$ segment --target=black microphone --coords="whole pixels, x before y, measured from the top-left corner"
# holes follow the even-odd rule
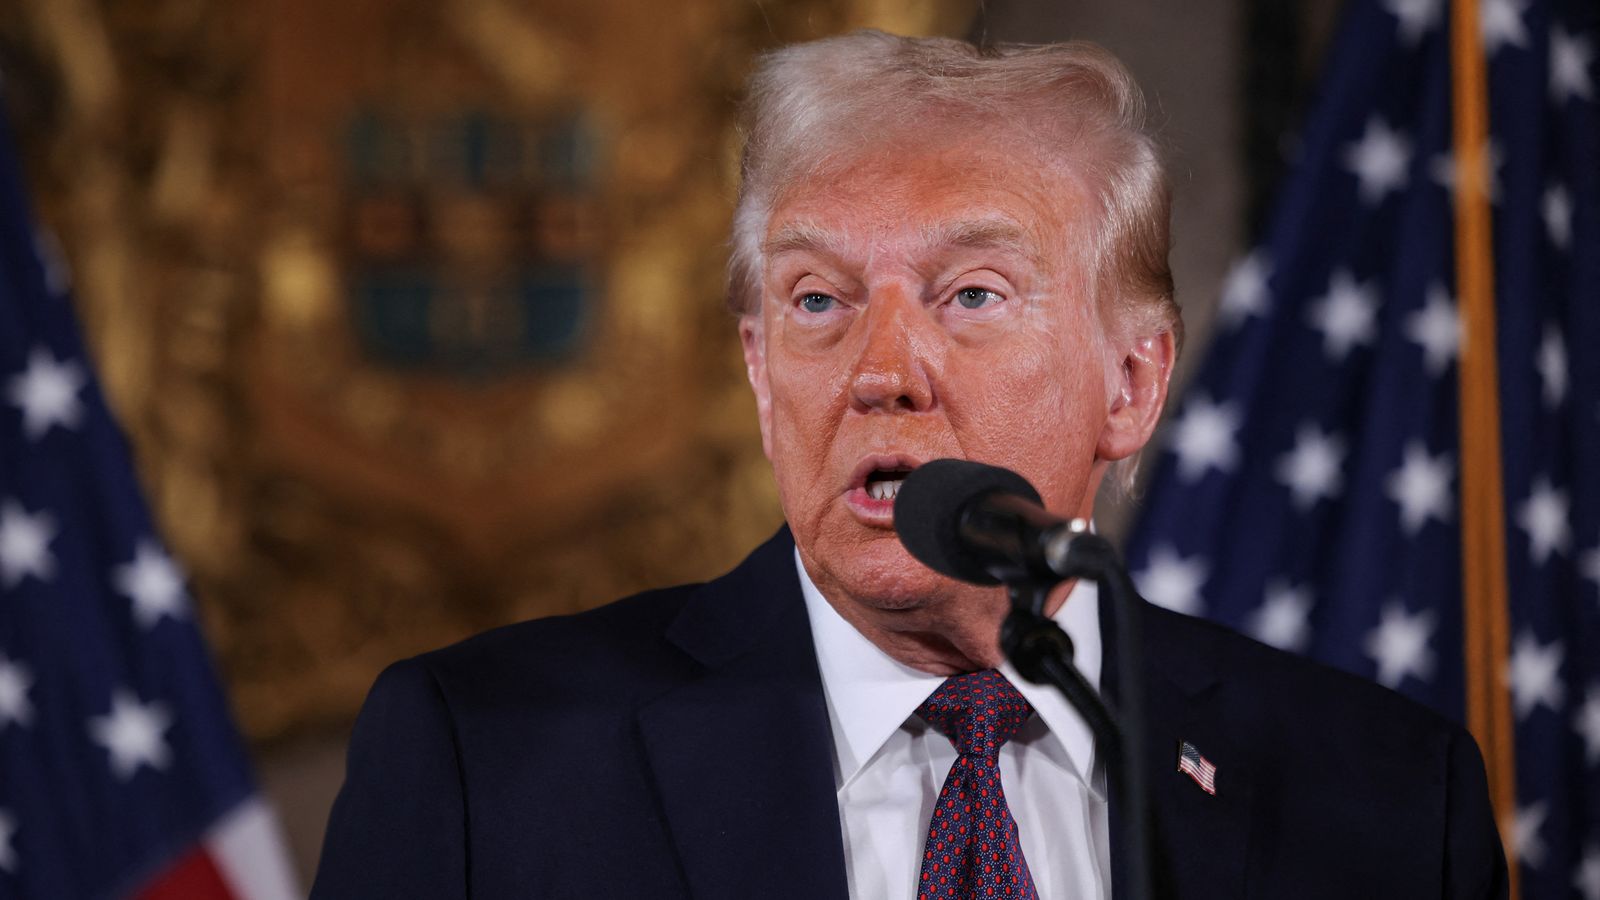
[[[955,458],[930,461],[909,473],[898,490],[894,507],[894,527],[904,546],[918,560],[941,574],[983,585],[1020,582],[1056,582],[1069,575],[1066,563],[1073,539],[1088,528],[1083,519],[1066,520],[1046,512],[1036,489],[1022,476],[1008,469]]]
[[[1005,582],[1013,609],[1000,628],[1000,646],[1021,675],[1032,682],[1054,685],[1082,715],[1106,754],[1114,810],[1119,810],[1123,853],[1115,862],[1119,897],[1150,898],[1148,790],[1140,760],[1145,745],[1140,598],[1113,547],[1103,538],[1088,533],[1084,520],[1066,520],[1046,512],[1038,493],[1023,476],[1003,468],[963,460],[941,459],[919,466],[905,478],[896,495],[893,525],[909,553],[934,571],[984,586]],[[1072,663],[1073,645],[1066,632],[1042,614],[1049,590],[1063,579],[1092,577],[1113,611],[1113,627],[1103,629],[1107,660],[1115,658],[1115,696],[1122,708],[1121,723]]]

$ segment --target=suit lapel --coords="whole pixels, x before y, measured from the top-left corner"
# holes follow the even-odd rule
[[[639,721],[648,760],[692,895],[700,900],[731,900],[748,897],[845,899],[847,891],[832,764],[831,733],[807,617],[793,564],[792,540],[785,528],[730,574],[703,587],[681,612],[667,636],[700,664],[696,676],[641,707]],[[1224,706],[1226,683],[1216,676],[1208,627],[1146,605],[1144,627],[1147,721],[1143,758],[1153,807],[1152,882],[1159,897],[1244,897],[1252,789],[1248,759],[1229,737]],[[1177,768],[1179,742],[1187,741],[1217,767],[1215,796],[1208,794]],[[1101,606],[1104,653],[1102,682],[1112,698],[1116,696],[1115,628],[1111,609]],[[1113,867],[1120,872],[1123,858],[1117,807],[1111,813]]]
[[[1146,718],[1145,745],[1139,755],[1145,768],[1152,812],[1151,882],[1156,897],[1245,897],[1252,789],[1249,760],[1230,737],[1224,705],[1227,684],[1217,676],[1208,627],[1146,604],[1143,621]],[[1186,741],[1216,767],[1215,795],[1206,793],[1189,775],[1177,769],[1180,743]],[[1114,627],[1103,626],[1108,691],[1115,696]],[[1114,871],[1123,871],[1125,849],[1121,847],[1118,809],[1113,805],[1111,819]],[[1102,623],[1113,622],[1111,610],[1102,607]]]
[[[841,832],[835,796],[830,726],[790,541],[786,528],[727,576],[703,587],[687,604],[667,636],[701,664],[695,677],[644,706],[638,715],[646,753],[692,896],[705,900],[760,897],[846,898]]]
[[[1145,763],[1154,817],[1153,837],[1155,870],[1152,880],[1160,896],[1237,898],[1245,896],[1245,867],[1247,859],[1252,788],[1249,765],[1228,736],[1221,713],[1220,683],[1199,693],[1191,693],[1157,676],[1151,679]],[[1216,767],[1214,795],[1206,793],[1192,777],[1178,769],[1180,743],[1187,742]]]

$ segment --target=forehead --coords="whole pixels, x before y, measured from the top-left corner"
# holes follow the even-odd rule
[[[840,256],[864,246],[930,247],[1007,245],[1041,259],[1054,255],[1084,210],[1083,193],[1069,167],[983,135],[971,136],[934,134],[913,142],[884,143],[835,160],[794,181],[779,194],[763,236],[763,252],[769,256],[795,250],[816,250]]]

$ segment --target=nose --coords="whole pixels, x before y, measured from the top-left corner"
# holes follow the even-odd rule
[[[883,291],[869,300],[866,313],[859,321],[864,333],[859,354],[852,371],[851,386],[851,406],[858,412],[882,411],[893,412],[924,411],[933,405],[934,395],[929,369],[928,349],[930,337],[926,332],[925,313],[919,299],[903,291],[891,289]]]

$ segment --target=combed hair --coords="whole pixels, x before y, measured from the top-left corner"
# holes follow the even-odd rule
[[[732,228],[727,301],[730,310],[740,316],[757,312],[761,289],[762,239],[775,202],[794,184],[872,147],[885,136],[932,121],[993,123],[1031,140],[1032,148],[1078,180],[1100,208],[1076,243],[1084,252],[1080,269],[1107,325],[1171,331],[1181,345],[1182,327],[1168,263],[1170,194],[1155,142],[1147,131],[1143,95],[1129,73],[1108,51],[1087,42],[983,47],[948,38],[908,38],[871,30],[780,48],[761,57],[750,80],[742,118],[745,140],[739,195]]]

